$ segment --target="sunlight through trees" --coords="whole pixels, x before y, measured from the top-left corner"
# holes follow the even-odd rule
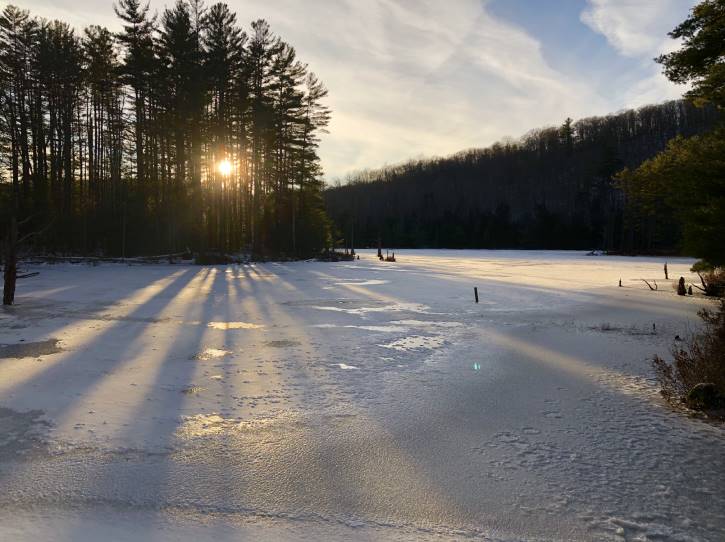
[[[64,22],[34,18],[30,13],[9,4],[0,15],[0,128],[4,175],[10,183],[0,183],[3,207],[21,219],[32,217],[27,229],[38,229],[53,220],[53,227],[37,241],[40,247],[51,251],[121,255],[183,251],[248,251],[261,255],[310,255],[328,243],[328,225],[321,199],[322,180],[317,145],[331,115],[324,102],[328,90],[297,56],[294,48],[275,34],[265,20],[256,20],[244,31],[227,5],[220,2],[207,8],[198,0],[179,0],[156,17],[138,0],[121,0],[114,8],[123,25],[119,34],[94,24],[79,32]]]

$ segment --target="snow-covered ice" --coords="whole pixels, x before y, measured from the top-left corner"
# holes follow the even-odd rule
[[[20,281],[16,306],[0,313],[0,540],[176,540],[303,539],[672,540],[724,540],[725,531],[725,428],[672,411],[659,398],[648,361],[654,353],[666,353],[675,335],[684,336],[699,325],[696,312],[707,300],[678,297],[662,276],[663,258],[591,257],[571,252],[472,251],[396,251],[397,263],[378,262],[373,251],[362,251],[360,261],[339,263],[274,263],[240,266],[37,265],[41,275]],[[670,277],[690,279],[690,259],[668,259]],[[651,292],[642,279],[656,279],[660,290]],[[473,287],[478,287],[481,303],[474,304]]]

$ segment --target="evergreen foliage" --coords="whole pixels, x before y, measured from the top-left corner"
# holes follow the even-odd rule
[[[672,215],[681,226],[685,252],[705,260],[715,267],[725,266],[725,170],[725,132],[720,128],[712,132],[688,138],[678,137],[669,142],[665,151],[646,161],[633,171],[626,170],[620,175],[621,183],[631,202],[643,214],[655,216],[665,210],[667,216]]]
[[[691,88],[685,95],[698,104],[711,103],[720,108],[725,107],[725,0],[704,0],[694,7],[686,20],[669,33],[672,38],[682,40],[682,48],[659,57],[657,61],[663,64],[665,73],[671,81],[682,84],[691,83]]]

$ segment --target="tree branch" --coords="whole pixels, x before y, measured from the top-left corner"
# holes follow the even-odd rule
[[[645,279],[639,279],[641,280],[648,286],[651,291],[655,291],[658,290],[658,286],[655,279],[654,281],[653,279],[654,287]]]
[[[53,224],[54,220],[51,220],[47,225],[40,230],[33,232],[27,234],[19,239],[18,238],[17,244],[19,245],[23,243],[29,239],[35,236],[40,235],[46,231]]]

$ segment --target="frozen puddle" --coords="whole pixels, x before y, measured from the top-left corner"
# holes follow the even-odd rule
[[[261,329],[265,326],[257,324],[245,322],[209,322],[206,326],[213,329],[222,330],[252,329]]]
[[[388,344],[378,345],[382,347],[404,352],[419,350],[430,350],[442,347],[445,341],[443,337],[427,336],[410,336],[395,341]]]
[[[195,355],[192,359],[200,361],[206,361],[221,358],[231,354],[233,352],[225,350],[214,348],[207,348],[199,353]]]
[[[57,353],[62,351],[59,339],[52,338],[45,341],[33,342],[26,342],[14,344],[0,344],[0,359],[6,359],[10,358],[19,359],[31,357],[35,357]]]

